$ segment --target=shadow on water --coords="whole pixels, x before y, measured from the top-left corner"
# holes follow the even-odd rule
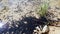
[[[2,32],[3,33],[4,32],[5,34],[7,30],[9,33],[10,34],[11,34],[13,33],[11,32],[15,32],[12,34],[27,34],[32,34],[34,29],[36,28],[34,27],[41,25],[45,25],[45,23],[43,23],[48,21],[46,19],[42,17],[41,19],[37,19],[34,17],[24,17],[23,19],[19,21],[17,21],[14,22],[14,21],[11,22],[16,23],[15,22],[19,23],[18,27],[15,27],[15,24],[14,25],[13,23],[14,28],[11,28],[6,30]]]

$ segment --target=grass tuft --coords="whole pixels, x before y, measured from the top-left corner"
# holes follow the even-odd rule
[[[48,8],[48,4],[44,3],[46,4],[42,4],[39,8],[41,9],[38,10],[38,14],[42,17],[46,15]]]

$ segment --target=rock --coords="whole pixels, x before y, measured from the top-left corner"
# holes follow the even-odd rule
[[[35,29],[33,33],[43,34],[44,33],[48,33],[49,32],[49,28],[46,24],[41,30],[41,26],[37,26],[36,29],[36,31]]]

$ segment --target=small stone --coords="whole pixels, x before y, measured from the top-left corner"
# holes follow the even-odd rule
[[[42,33],[48,32],[49,30],[48,26],[46,24],[43,28]]]

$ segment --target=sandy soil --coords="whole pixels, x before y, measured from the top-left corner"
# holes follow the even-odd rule
[[[50,26],[49,27],[50,29],[49,34],[60,34],[60,27]]]

